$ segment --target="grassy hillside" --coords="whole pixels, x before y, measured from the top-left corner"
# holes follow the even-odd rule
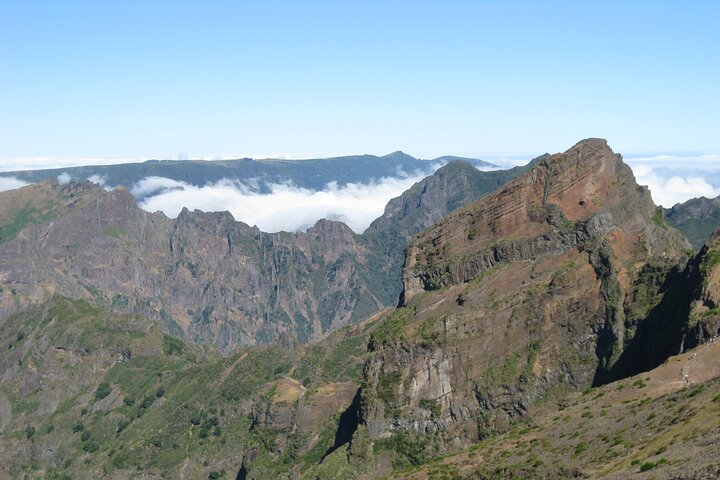
[[[211,348],[189,345],[162,333],[154,323],[140,317],[116,314],[59,296],[44,305],[7,319],[0,327],[0,373],[3,379],[0,395],[0,454],[3,478],[236,478],[285,478],[292,471],[300,478],[371,478],[378,472],[399,468],[387,478],[424,479],[493,478],[671,478],[679,472],[713,475],[720,464],[720,451],[713,447],[720,439],[720,344],[709,344],[669,360],[651,372],[583,392],[551,396],[530,410],[524,421],[457,454],[430,460],[414,443],[399,436],[371,441],[361,425],[350,444],[341,435],[350,415],[370,335],[376,342],[390,334],[388,323],[371,320],[335,333],[321,343],[295,348],[290,346],[246,349],[224,358]]]
[[[355,395],[367,338],[366,325],[338,332],[320,344],[296,348],[269,347],[242,350],[229,357],[223,357],[213,348],[190,345],[162,333],[157,324],[141,317],[117,314],[77,301],[56,297],[46,304],[10,317],[0,325],[0,375],[3,379],[0,396],[0,477],[9,478],[235,478],[246,456],[256,470],[265,470],[271,477],[296,467],[306,469],[321,460],[334,443],[338,420]],[[302,377],[305,386],[292,377]],[[282,416],[289,411],[289,421]]]

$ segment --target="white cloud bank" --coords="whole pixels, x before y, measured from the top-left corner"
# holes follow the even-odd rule
[[[251,225],[256,225],[262,230],[268,232],[305,230],[321,218],[342,221],[357,233],[363,232],[371,222],[382,214],[385,206],[390,199],[399,195],[415,183],[425,177],[424,173],[417,172],[411,176],[399,178],[385,178],[366,184],[359,183],[340,186],[335,182],[328,183],[321,192],[297,187],[291,184],[268,184],[270,193],[263,194],[252,191],[245,186],[226,179],[200,187],[162,177],[147,177],[133,186],[130,192],[137,196],[152,194],[140,203],[140,207],[148,211],[161,211],[174,219],[184,207],[206,211],[228,211],[238,220]]]
[[[59,175],[58,174],[57,180],[60,185],[65,185],[69,183],[72,179],[69,173],[65,172],[64,172]]]
[[[130,190],[133,195],[137,198],[141,198],[166,193],[170,189],[182,191],[186,189],[201,188],[208,188],[206,187],[198,187],[179,181],[168,178],[156,176],[151,176],[143,179],[133,185]],[[179,211],[171,216],[176,216]],[[165,213],[169,215],[166,211]]]
[[[363,232],[373,220],[382,214],[387,202],[436,169],[441,164],[433,164],[428,171],[409,174],[398,170],[398,178],[385,178],[366,184],[349,184],[343,187],[330,182],[323,191],[314,191],[287,184],[268,185],[270,194],[255,193],[258,186],[248,179],[244,185],[228,180],[200,187],[162,177],[148,177],[135,184],[130,191],[138,198],[145,198],[140,203],[141,208],[151,211],[162,210],[167,216],[176,217],[183,207],[208,211],[229,210],[236,219],[270,232],[304,230],[322,217],[343,221],[356,232]],[[668,208],[677,203],[701,196],[712,198],[720,195],[720,155],[693,155],[685,156],[659,155],[642,157],[625,157],[625,161],[631,166],[639,184],[649,186],[654,202]],[[487,160],[507,167],[527,163],[528,158],[512,157],[495,157]],[[28,184],[14,177],[0,177],[0,191],[18,188]],[[109,189],[105,178],[94,175],[87,178]],[[57,176],[60,183],[67,183],[72,179],[66,171]]]
[[[692,198],[701,197],[713,198],[720,195],[720,187],[713,186],[705,177],[698,175],[687,175],[661,174],[654,168],[646,164],[640,164],[632,167],[638,184],[647,185],[656,204],[669,208],[678,203],[684,202]],[[709,175],[716,176],[715,172]]]
[[[15,177],[0,177],[0,192],[16,189],[24,186],[28,185],[28,183],[18,179]]]
[[[340,186],[331,181],[321,192],[298,187],[290,183],[266,185],[271,193],[259,193],[253,188],[235,181],[224,180],[201,187],[163,177],[147,177],[132,186],[131,193],[142,200],[139,206],[148,211],[162,211],[170,217],[176,217],[183,207],[205,211],[229,211],[238,220],[251,225],[256,225],[262,230],[268,232],[305,230],[321,218],[343,221],[356,233],[362,233],[373,220],[382,215],[385,206],[390,199],[399,195],[441,165],[436,164],[427,172],[415,172],[411,175],[399,172],[400,177],[383,178],[366,184],[360,183]],[[716,168],[717,164],[704,157],[692,163],[695,168],[680,170],[681,166],[690,163],[687,158],[677,159],[675,163],[665,156],[663,161],[656,164],[657,159],[631,159],[630,163],[639,184],[648,186],[655,203],[668,208],[677,203],[701,196],[711,198],[720,195],[720,177]]]
[[[95,174],[88,177],[87,178],[88,181],[95,183],[99,185],[107,191],[109,191],[113,189],[114,188],[107,184],[107,176],[102,176]]]
[[[623,158],[629,165],[646,165],[658,168],[681,169],[685,169],[689,168],[707,171],[716,171],[720,170],[720,154],[706,154],[704,155],[665,155],[643,156],[627,156]]]

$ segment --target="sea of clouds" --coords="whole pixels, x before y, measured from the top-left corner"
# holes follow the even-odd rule
[[[28,185],[28,183],[20,180],[14,177],[0,177],[0,192],[15,189]]]
[[[206,211],[229,211],[235,219],[251,225],[256,225],[262,230],[268,232],[305,230],[322,218],[341,221],[357,233],[362,233],[374,219],[382,215],[385,206],[390,199],[399,195],[427,175],[419,173],[402,177],[386,177],[367,183],[349,183],[341,186],[334,182],[328,183],[323,190],[316,191],[298,187],[290,183],[264,185],[270,193],[260,193],[239,182],[224,180],[203,186],[196,186],[162,177],[147,177],[133,186],[130,191],[138,198],[145,197],[138,205],[148,211],[161,211],[174,219],[184,207]]]
[[[654,203],[669,208],[676,204],[698,197],[714,198],[720,195],[720,155],[705,155],[679,156],[662,155],[645,157],[632,157],[624,159],[631,167],[638,183],[649,187]]]
[[[365,183],[353,183],[342,185],[332,182],[319,191],[297,187],[290,182],[277,184],[266,184],[261,194],[256,181],[248,180],[241,182],[227,179],[201,186],[160,177],[146,177],[132,186],[130,191],[139,199],[139,206],[148,211],[161,211],[170,217],[176,217],[184,207],[206,211],[229,211],[236,219],[268,232],[305,230],[321,218],[343,221],[356,233],[362,233],[371,222],[382,214],[388,201],[397,196],[442,165],[435,162],[427,170],[410,173],[398,172],[398,176],[381,178]],[[654,202],[667,208],[691,198],[702,196],[713,198],[720,195],[720,155],[626,157],[625,161],[630,165],[639,184],[649,186]],[[18,188],[28,183],[13,177],[0,177],[0,191]],[[528,159],[496,159],[487,159],[505,167],[527,163]],[[88,179],[109,190],[114,187],[95,174]],[[66,172],[58,176],[59,183],[67,183],[71,178]]]
[[[206,211],[230,211],[236,219],[257,227],[266,232],[305,230],[321,218],[343,221],[356,233],[362,233],[373,220],[382,215],[385,206],[390,199],[396,197],[440,166],[435,164],[431,170],[398,177],[387,177],[368,183],[359,183],[340,186],[331,182],[320,192],[297,187],[289,183],[267,185],[270,193],[260,193],[240,183],[226,180],[200,187],[161,177],[145,178],[132,187],[131,192],[142,200],[139,206],[148,211],[162,211],[170,217],[176,217],[184,207]],[[692,198],[702,196],[713,198],[720,195],[720,156],[684,157],[670,157],[664,156],[626,159],[631,166],[639,184],[649,186],[654,202],[667,208]]]

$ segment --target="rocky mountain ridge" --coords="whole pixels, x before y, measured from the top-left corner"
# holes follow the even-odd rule
[[[588,388],[650,368],[681,349],[688,318],[681,325],[659,312],[652,322],[661,322],[664,328],[647,334],[643,324],[665,297],[672,299],[666,280],[684,271],[689,245],[680,233],[655,219],[658,212],[646,188],[637,185],[630,170],[602,139],[584,140],[566,152],[544,158],[533,169],[489,195],[449,215],[412,241],[407,253],[403,277],[404,289],[400,308],[386,319],[371,339],[372,354],[365,368],[362,417],[370,436],[381,438],[409,435],[419,438],[434,433],[443,451],[505,429],[525,417],[530,406],[562,391]],[[657,340],[662,332],[669,334],[667,342],[654,345],[657,354],[643,359],[637,356]]]
[[[183,210],[175,220],[139,209],[133,196],[123,187],[107,192],[92,183],[61,185],[45,182],[0,194],[0,239],[0,271],[7,287],[0,295],[0,314],[6,315],[28,305],[40,303],[56,292],[119,310],[135,312],[159,320],[167,331],[197,342],[214,342],[227,351],[241,345],[270,342],[285,337],[304,342],[396,303],[400,288],[399,275],[404,248],[411,236],[447,212],[474,199],[522,172],[524,168],[482,173],[467,164],[450,163],[400,198],[404,198],[421,188],[425,192],[418,203],[406,202],[402,212],[396,212],[391,201],[386,214],[394,217],[390,223],[380,218],[366,235],[356,235],[342,223],[322,220],[305,232],[268,234],[233,219],[228,212],[208,213]],[[450,187],[456,197],[451,199],[434,192]]]

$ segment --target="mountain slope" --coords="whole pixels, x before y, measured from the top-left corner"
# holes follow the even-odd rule
[[[436,460],[426,465],[395,473],[391,478],[434,479],[449,475],[459,479],[570,478],[596,478],[619,479],[629,478],[676,479],[714,479],[720,475],[720,451],[716,447],[720,439],[720,342],[711,340],[720,334],[720,230],[682,271],[680,282],[670,286],[666,296],[679,296],[685,307],[682,327],[674,332],[676,345],[696,347],[691,351],[666,358],[652,370],[595,388],[551,395],[530,405],[520,422],[506,431],[483,440],[461,453]],[[666,323],[674,323],[667,316]]]
[[[56,296],[40,306],[6,318],[0,326],[0,478],[209,478],[213,471],[233,478],[248,465],[272,478],[316,464],[333,446],[340,416],[353,402],[371,325],[336,332],[321,343],[297,348],[278,346],[245,349],[225,358],[214,348],[194,346],[162,333],[156,322],[134,315],[119,315],[83,302]]]
[[[665,210],[665,218],[667,222],[685,234],[688,238],[695,249],[699,250],[717,228],[720,228],[720,196],[713,199],[708,199],[704,197],[700,197],[677,204],[671,208]]]
[[[619,478],[642,474],[659,478],[713,478],[720,460],[713,452],[698,461],[697,452],[717,442],[720,421],[715,412],[720,344],[703,345],[720,331],[720,231],[690,260],[686,239],[666,223],[645,188],[637,186],[630,170],[603,140],[589,138],[560,154],[543,156],[490,194],[473,196],[492,181],[461,164],[452,164],[391,202],[374,232],[377,244],[336,222],[322,221],[306,233],[269,235],[236,221],[227,213],[184,212],[175,220],[142,211],[124,188],[107,193],[89,183],[60,186],[47,183],[0,195],[0,218],[11,227],[0,245],[0,297],[4,311],[0,333],[0,476],[15,478],[296,478],[300,479],[371,478],[384,474],[408,478]],[[401,305],[354,325],[343,326],[363,295],[372,295],[392,266],[388,238],[408,239],[416,227],[455,206],[459,207],[411,239],[403,269]],[[322,340],[298,345],[298,312],[345,319],[313,331]],[[164,332],[160,326],[195,340],[211,340],[225,346],[225,357],[214,346],[189,344]],[[274,344],[230,351],[246,336]],[[71,300],[53,293],[62,291],[87,300]],[[233,324],[229,312],[247,314]],[[693,354],[672,355],[695,346]]]
[[[386,305],[395,304],[402,288],[401,279],[401,271],[404,258],[404,250],[414,236],[431,226],[449,213],[478,199],[525,172],[540,159],[535,159],[527,165],[510,169],[485,172],[480,171],[463,161],[453,161],[437,170],[434,174],[417,183],[401,195],[389,201],[382,216],[373,222],[360,238],[362,243],[375,253],[379,262],[373,270],[378,282],[388,286],[389,295],[384,298]]]
[[[465,167],[449,166],[422,182],[425,201],[404,212],[387,211],[394,221],[380,220],[367,236],[358,236],[340,222],[321,220],[306,232],[267,234],[236,220],[228,213],[181,212],[176,220],[141,210],[130,193],[121,187],[109,193],[90,183],[62,185],[45,182],[0,194],[0,233],[0,268],[3,284],[10,286],[0,293],[0,314],[8,314],[26,305],[44,301],[54,291],[73,298],[81,298],[119,310],[135,312],[160,321],[168,331],[194,341],[216,343],[227,351],[240,345],[271,342],[285,336],[304,342],[396,303],[401,287],[399,280],[402,252],[412,235],[429,226],[440,215],[473,200],[521,172],[523,168],[482,173],[464,163]],[[455,192],[453,199],[443,195],[443,189]]]
[[[716,479],[720,474],[720,450],[714,447],[720,442],[720,355],[720,343],[704,346],[696,351],[669,358],[667,363],[641,375],[553,400],[530,410],[528,423],[519,424],[507,432],[488,438],[457,454],[434,460],[426,465],[395,473],[389,478],[424,480],[447,478],[468,479],[558,479],[562,478],[623,479],[630,478],[664,480],[677,479]],[[693,385],[686,386],[681,371],[689,373]]]
[[[151,214],[139,209],[130,193],[121,188],[107,193],[93,184],[60,186],[43,183],[20,189],[21,193],[52,189],[59,203],[72,192],[79,201],[48,222],[29,223],[12,238],[0,245],[0,268],[3,272],[4,292],[0,294],[0,312],[7,314],[25,305],[41,302],[54,292],[123,310],[136,312],[158,320],[170,331],[195,341],[214,342],[229,349],[238,345],[272,341],[285,334],[305,341],[350,321],[354,312],[375,311],[382,307],[357,273],[367,261],[368,251],[357,243],[354,235],[344,224],[322,220],[307,232],[295,234],[266,234],[235,220],[227,213],[182,212],[174,221],[159,213]],[[0,198],[14,198],[16,194],[4,191]]]
[[[414,240],[408,249],[403,276],[404,289],[401,308],[386,318],[371,339],[372,355],[365,368],[362,417],[371,438],[415,438],[427,449],[441,452],[507,428],[526,416],[528,409],[541,399],[568,390],[582,389],[634,373],[632,363],[616,367],[646,315],[665,296],[664,281],[670,273],[683,271],[688,243],[677,230],[653,220],[658,214],[647,189],[637,185],[628,166],[601,139],[584,140],[566,152],[544,158],[532,170],[493,193],[449,215]],[[683,325],[677,325],[673,342],[657,346],[657,356],[641,366],[650,368],[681,348]],[[644,344],[655,337],[644,336],[633,344]]]
[[[382,216],[371,224],[369,231],[388,231],[394,226],[406,236],[412,236],[428,228],[449,213],[496,189],[525,172],[542,157],[538,157],[525,166],[505,170],[484,172],[478,170],[466,162],[455,160],[440,168],[432,175],[415,184],[400,196],[389,201]]]

